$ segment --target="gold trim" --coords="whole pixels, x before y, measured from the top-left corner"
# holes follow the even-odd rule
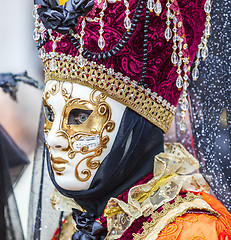
[[[144,222],[143,225],[143,232],[139,234],[137,234],[133,233],[134,240],[139,240],[150,239],[155,240],[158,236],[161,231],[169,224],[175,221],[176,218],[182,216],[187,213],[188,210],[192,210],[196,209],[205,210],[211,213],[217,217],[221,215],[215,211],[202,199],[201,195],[196,195],[190,192],[189,191],[183,199],[179,194],[176,198],[174,203],[170,204],[171,203],[166,203],[162,206],[163,210],[159,213],[156,211],[151,214],[152,220],[151,222]],[[153,231],[154,236],[149,236],[152,232]],[[165,221],[164,217],[169,219]]]
[[[158,188],[171,179],[173,177],[178,175],[176,174],[174,174],[167,177],[163,177],[147,192],[140,193],[136,198],[136,200],[140,203],[141,203],[145,200],[154,192],[158,190]],[[109,208],[104,210],[104,216],[107,217],[111,217],[116,214],[120,214],[120,213],[124,212],[120,206],[116,206],[118,207]]]
[[[56,61],[57,65],[57,70],[51,71],[49,67],[51,60],[44,61],[45,73],[45,82],[52,80],[61,81],[59,82],[67,81],[80,84],[91,88],[96,89],[102,92],[111,98],[121,103],[130,108],[160,128],[166,133],[170,127],[174,114],[173,105],[168,109],[163,105],[167,106],[167,101],[165,100],[161,103],[161,99],[159,104],[157,100],[150,95],[149,97],[145,92],[143,88],[142,92],[136,85],[131,84],[126,84],[122,79],[118,79],[112,75],[108,75],[104,70],[88,66],[85,65],[83,68],[79,68],[76,63],[59,60]]]

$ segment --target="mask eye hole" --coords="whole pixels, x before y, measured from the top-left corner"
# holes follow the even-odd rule
[[[84,123],[85,122],[86,122],[93,110],[76,109],[72,109],[69,114],[68,119],[68,125],[79,125]]]
[[[45,115],[48,121],[53,122],[54,120],[54,112],[53,111],[49,106],[45,105],[44,106]]]

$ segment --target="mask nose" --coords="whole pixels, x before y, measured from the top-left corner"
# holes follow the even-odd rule
[[[56,127],[55,121],[46,139],[47,145],[50,147],[54,149],[60,150],[67,149],[69,144],[68,145],[68,140],[63,133],[63,135],[62,135],[58,127],[58,123]]]

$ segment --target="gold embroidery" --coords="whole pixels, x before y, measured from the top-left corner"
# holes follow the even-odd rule
[[[150,196],[153,192],[159,190],[157,189],[172,178],[172,177],[177,176],[177,174],[173,174],[173,175],[167,177],[163,177],[147,192],[145,192],[139,193],[137,197],[135,198],[137,199],[139,203],[141,203]],[[120,206],[118,206],[116,207],[107,209],[107,207],[104,211],[104,216],[109,217],[113,216],[115,214],[119,214],[123,212],[123,211]]]
[[[65,100],[65,104],[62,115],[56,135],[64,137],[68,142],[68,147],[61,150],[68,152],[68,158],[73,159],[78,152],[84,156],[77,164],[75,168],[75,176],[78,181],[85,182],[91,177],[91,170],[99,169],[100,161],[95,158],[101,155],[104,148],[107,148],[107,144],[109,141],[109,135],[102,135],[106,132],[110,133],[115,129],[115,123],[111,119],[111,109],[108,103],[105,101],[107,97],[106,95],[93,89],[90,95],[90,101],[72,97],[73,88],[73,84],[68,82],[59,82],[55,81],[48,82],[43,97],[44,106],[49,106],[55,115],[55,112],[47,102],[51,94],[56,95],[59,91]],[[87,111],[91,111],[91,113],[85,122],[81,124],[69,124],[69,118],[71,111],[76,109],[79,109]],[[68,162],[63,159],[53,158],[50,148],[47,143],[51,158],[51,165],[56,174],[61,175],[65,168],[65,166],[60,166],[60,162],[64,164]],[[44,133],[48,135],[52,127],[53,122],[50,122],[45,115]],[[79,170],[81,162],[86,162],[87,169]],[[90,147],[87,143],[92,143]]]
[[[57,60],[58,67],[56,71],[51,71],[49,68],[50,64],[50,60],[44,61],[45,71],[45,82],[50,81],[48,80],[67,81],[84,85],[96,89],[104,93],[111,98],[119,102],[132,109],[142,116],[149,120],[151,122],[159,127],[165,132],[167,132],[172,122],[175,110],[175,107],[170,105],[169,103],[160,96],[155,97],[150,95],[145,92],[145,89],[140,89],[135,85],[131,84],[127,84],[122,80],[117,78],[112,75],[108,75],[103,69],[97,69],[89,66],[85,66],[81,69],[74,63]]]
[[[215,212],[202,198],[200,195],[196,195],[192,193],[188,192],[184,198],[177,196],[174,203],[170,204],[171,203],[167,203],[163,205],[163,210],[159,213],[156,211],[151,214],[152,220],[151,222],[145,222],[143,225],[143,232],[140,234],[133,234],[135,240],[153,239],[154,240],[158,237],[159,233],[169,224],[172,222],[174,222],[176,218],[184,215],[188,210],[199,209],[208,211],[216,216],[219,216],[219,213]]]

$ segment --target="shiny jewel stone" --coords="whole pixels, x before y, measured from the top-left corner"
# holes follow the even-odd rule
[[[207,14],[209,14],[211,11],[211,4],[210,0],[207,0],[204,6],[204,9]]]
[[[104,36],[100,36],[98,40],[98,45],[101,50],[103,50],[103,49],[105,46],[105,41],[103,37]]]
[[[57,63],[55,59],[52,59],[50,63],[50,69],[51,71],[55,71],[58,67],[57,68]]]
[[[40,39],[40,35],[37,28],[35,29],[34,29],[33,34],[33,38],[36,42],[37,41]]]
[[[198,78],[199,76],[199,71],[197,67],[195,67],[192,72],[192,77],[195,82]]]
[[[209,36],[211,33],[211,24],[208,22],[206,22],[205,25],[205,36]]]
[[[172,37],[172,32],[170,28],[171,27],[167,27],[165,31],[165,37],[168,42]]]
[[[155,5],[155,4],[154,0],[148,0],[147,5],[147,6],[151,13],[152,12],[153,12]]]
[[[83,19],[81,24],[82,28],[85,28],[86,24],[86,23],[85,19]]]
[[[178,63],[178,57],[176,52],[173,52],[171,58],[171,60],[174,66],[175,65]]]
[[[204,61],[207,57],[208,55],[208,47],[206,46],[204,46],[201,52],[201,55]]]
[[[183,118],[180,122],[180,130],[181,132],[185,132],[187,128],[186,124],[184,119]]]
[[[54,52],[57,47],[57,43],[55,42],[54,42],[53,41],[52,48]]]
[[[131,27],[131,21],[129,17],[125,17],[124,22],[124,26],[128,31]]]
[[[187,111],[188,109],[188,101],[185,99],[184,99],[181,105],[181,109],[184,111]]]
[[[82,36],[79,40],[80,44],[80,45],[84,45],[84,41]]]
[[[79,55],[78,58],[78,65],[81,69],[82,68],[85,66],[86,61],[82,55]]]
[[[180,89],[183,87],[183,77],[182,79],[181,75],[179,75],[176,81],[176,86],[179,90]]]
[[[162,6],[159,0],[158,0],[155,5],[154,10],[154,12],[157,13],[155,14],[159,16],[161,14],[162,10]]]
[[[45,56],[45,51],[43,47],[39,49],[38,54],[41,59],[43,59]]]

